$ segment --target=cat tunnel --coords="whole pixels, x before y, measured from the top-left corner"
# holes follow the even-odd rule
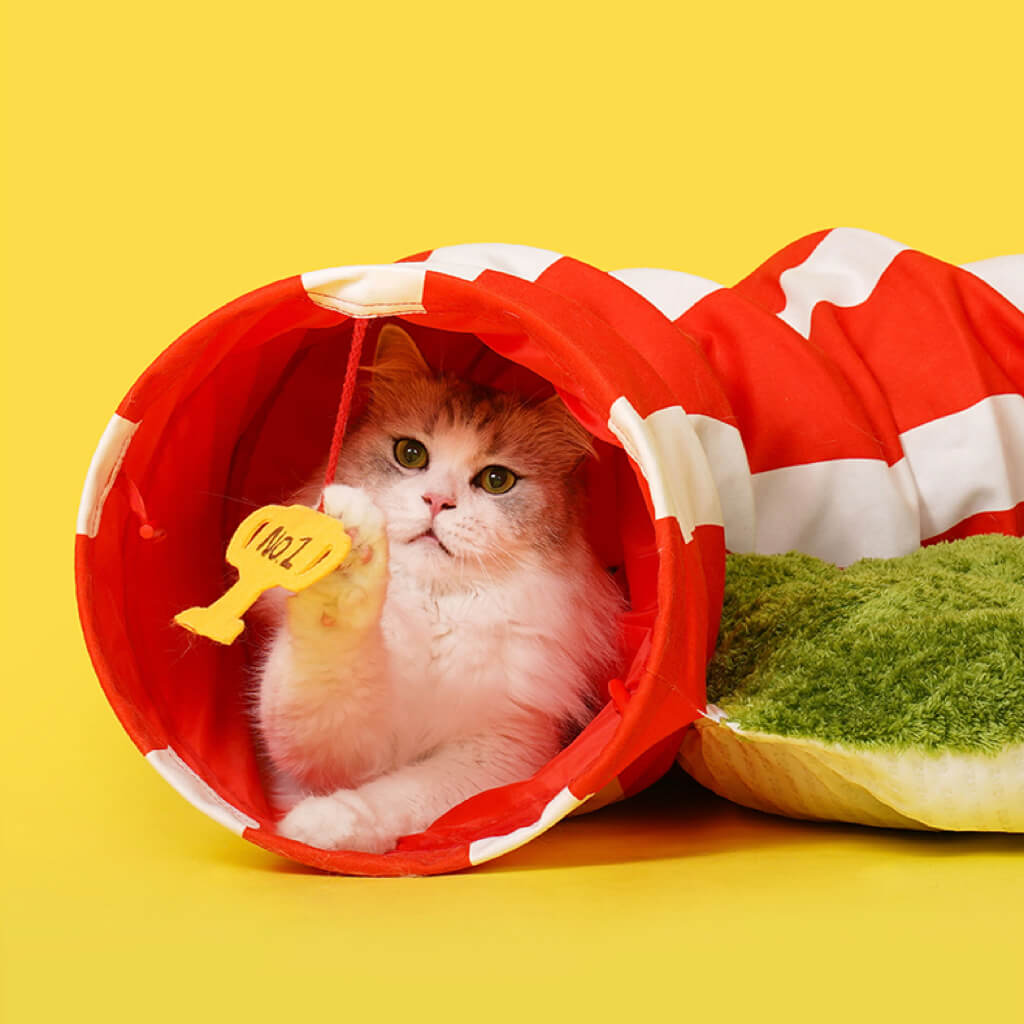
[[[689,726],[706,713],[704,679],[721,611],[725,551],[773,553],[798,550],[845,566],[862,557],[896,557],[931,542],[982,532],[1024,533],[1024,257],[1003,257],[958,268],[865,231],[838,229],[813,234],[786,247],[732,288],[668,270],[640,269],[608,273],[550,251],[511,245],[463,245],[434,250],[391,265],[334,268],[292,277],[243,296],[201,321],[165,350],[132,387],[105,430],[87,475],[77,526],[76,581],[83,632],[99,679],[119,720],[152,766],[185,797],[219,823],[266,849],[323,870],[362,875],[434,874],[482,863],[520,846],[568,815],[638,792],[667,771]],[[618,628],[625,668],[621,679],[608,680],[602,710],[568,746],[531,778],[474,796],[384,855],[322,850],[277,835],[248,711],[260,626],[255,621],[233,646],[221,646],[173,625],[177,611],[218,598],[232,578],[223,554],[234,529],[252,509],[279,501],[314,478],[328,451],[355,320],[369,321],[369,332],[391,318],[402,322],[433,367],[536,398],[556,391],[594,438],[599,457],[586,470],[586,519],[592,545],[630,598]]]

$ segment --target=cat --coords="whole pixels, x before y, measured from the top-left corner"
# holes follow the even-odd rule
[[[380,331],[366,409],[345,440],[335,480],[323,490],[324,511],[341,519],[354,544],[343,565],[320,583],[275,603],[276,626],[260,670],[255,712],[259,735],[270,763],[280,834],[322,848],[385,853],[401,836],[422,831],[449,809],[480,791],[530,777],[560,750],[568,728],[582,728],[595,711],[597,688],[618,671],[617,619],[624,599],[587,544],[580,520],[580,465],[594,454],[591,439],[556,396],[538,404],[432,371],[407,332],[391,322]]]

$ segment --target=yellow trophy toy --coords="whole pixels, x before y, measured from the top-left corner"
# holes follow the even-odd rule
[[[295,593],[315,583],[337,569],[351,549],[351,541],[341,521],[314,509],[302,506],[268,505],[249,515],[234,532],[226,553],[226,560],[239,571],[239,579],[212,605],[192,607],[176,615],[174,621],[189,630],[226,645],[231,644],[244,629],[243,615],[263,592],[277,585]]]

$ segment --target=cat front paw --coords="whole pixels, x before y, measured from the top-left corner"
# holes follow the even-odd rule
[[[380,543],[385,542],[385,517],[365,490],[341,484],[332,484],[325,488],[323,495],[324,510],[328,515],[340,519],[353,542],[353,553],[364,563],[369,562],[372,555],[380,554]]]
[[[378,622],[385,594],[388,575],[388,553],[385,517],[366,492],[358,488],[335,484],[326,488],[323,494],[325,513],[341,520],[352,541],[351,550],[339,567],[331,574],[289,599],[289,619],[300,630],[321,627],[330,630],[343,625],[360,632]]]
[[[326,796],[310,796],[300,801],[279,823],[278,832],[282,835],[321,849],[382,853],[394,847],[398,838],[385,828],[375,815],[367,802],[354,791],[340,791]]]

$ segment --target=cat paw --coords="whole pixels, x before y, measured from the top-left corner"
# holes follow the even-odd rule
[[[388,555],[385,518],[366,492],[358,488],[337,484],[326,488],[323,495],[325,513],[341,520],[352,541],[351,551],[335,571],[289,600],[289,617],[294,627],[331,629],[346,623],[350,629],[362,630],[376,623],[383,603],[387,583]]]
[[[321,849],[382,853],[394,847],[398,837],[383,828],[366,801],[354,791],[340,791],[326,796],[313,796],[304,798],[283,818],[278,827],[278,834]]]
[[[357,554],[362,562],[369,562],[372,556],[380,552],[379,544],[385,539],[385,517],[365,490],[341,484],[333,484],[324,489],[323,496],[324,510],[328,515],[340,519],[353,542],[353,554]]]

